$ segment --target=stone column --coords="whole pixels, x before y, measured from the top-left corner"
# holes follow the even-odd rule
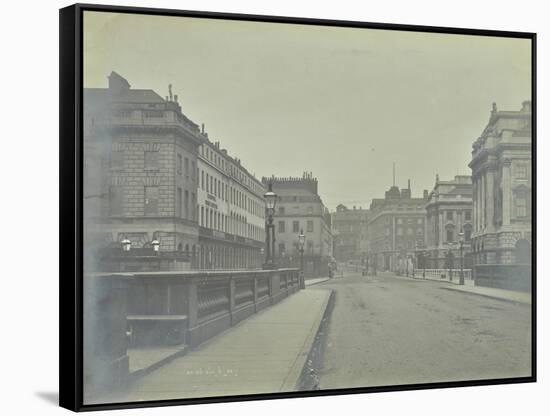
[[[443,247],[444,243],[446,240],[446,236],[444,224],[444,213],[443,211],[439,211],[439,219],[438,217],[439,225],[439,247]]]
[[[488,231],[494,231],[494,217],[495,213],[494,200],[494,182],[495,174],[494,167],[490,167],[486,173],[486,223],[485,225]]]
[[[485,228],[485,221],[486,215],[485,208],[486,210],[485,203],[485,196],[486,192],[485,187],[486,179],[485,172],[481,172],[479,176],[479,200],[480,204],[479,211],[479,229],[482,230]]]
[[[475,178],[473,176],[472,181],[473,190],[472,195],[472,212],[473,220],[472,220],[474,232],[478,231],[477,230],[477,182]]]
[[[510,177],[511,160],[506,158],[503,162],[502,173],[502,222],[503,226],[510,225],[510,212],[512,200],[511,195],[511,175]]]

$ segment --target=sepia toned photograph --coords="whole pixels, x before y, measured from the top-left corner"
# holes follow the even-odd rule
[[[82,10],[82,104],[81,112],[82,192],[82,398],[84,406],[271,395],[299,395],[346,392],[534,381],[534,149],[533,34],[406,28],[395,26],[264,20],[256,18],[97,10]]]

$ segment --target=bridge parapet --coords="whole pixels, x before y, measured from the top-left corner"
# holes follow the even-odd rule
[[[181,271],[89,274],[84,276],[84,372],[87,388],[94,392],[101,385],[113,387],[125,384],[129,375],[128,356],[127,352],[129,347],[135,348],[184,344],[189,347],[194,347],[264,308],[277,302],[304,287],[303,277],[297,268],[270,270],[216,271]]]

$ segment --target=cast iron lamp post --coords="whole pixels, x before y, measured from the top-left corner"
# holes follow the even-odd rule
[[[423,264],[423,277],[425,280],[426,270],[426,266],[428,254],[426,250],[423,250],[422,254]]]
[[[275,210],[277,195],[273,192],[272,187],[271,181],[268,185],[268,191],[264,195],[265,202],[266,208],[266,216],[267,214],[265,229],[266,227],[266,258],[265,262],[263,266],[264,269],[276,269],[277,267],[274,261],[274,257],[275,235],[274,230],[273,217]]]
[[[459,283],[460,285],[464,285],[463,259],[464,259],[463,252],[464,238],[464,234],[463,230],[461,230],[458,235],[459,236],[460,260],[460,272]]]
[[[303,260],[304,248],[306,237],[303,232],[302,228],[298,237],[299,250],[300,254],[300,272],[301,276],[300,283],[302,289],[306,288],[305,287],[304,278],[304,265]]]

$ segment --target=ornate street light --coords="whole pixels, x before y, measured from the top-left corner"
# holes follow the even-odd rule
[[[304,267],[303,260],[304,248],[306,237],[303,232],[302,228],[298,237],[298,241],[300,256],[300,265],[301,281],[300,279],[301,284],[301,288],[303,289],[305,288],[304,277]]]
[[[277,195],[273,192],[272,188],[272,184],[271,181],[268,185],[268,190],[264,195],[266,207],[268,211],[268,215],[273,215],[275,210]]]
[[[273,217],[275,210],[277,195],[273,192],[272,187],[271,181],[268,185],[268,191],[264,195],[267,216],[265,225],[266,233],[266,260],[263,266],[264,269],[276,269],[277,267],[274,261],[275,234],[274,230]]]
[[[160,244],[160,242],[156,239],[154,239],[151,243],[151,245],[153,249],[154,252],[157,253],[159,252]]]
[[[460,268],[461,266],[460,273],[459,284],[464,286],[464,281],[463,260],[464,258],[463,253],[464,237],[464,233],[462,228],[458,235],[459,236],[460,252]]]
[[[127,238],[125,237],[120,243],[123,251],[125,252],[129,252],[131,248],[131,241]]]

